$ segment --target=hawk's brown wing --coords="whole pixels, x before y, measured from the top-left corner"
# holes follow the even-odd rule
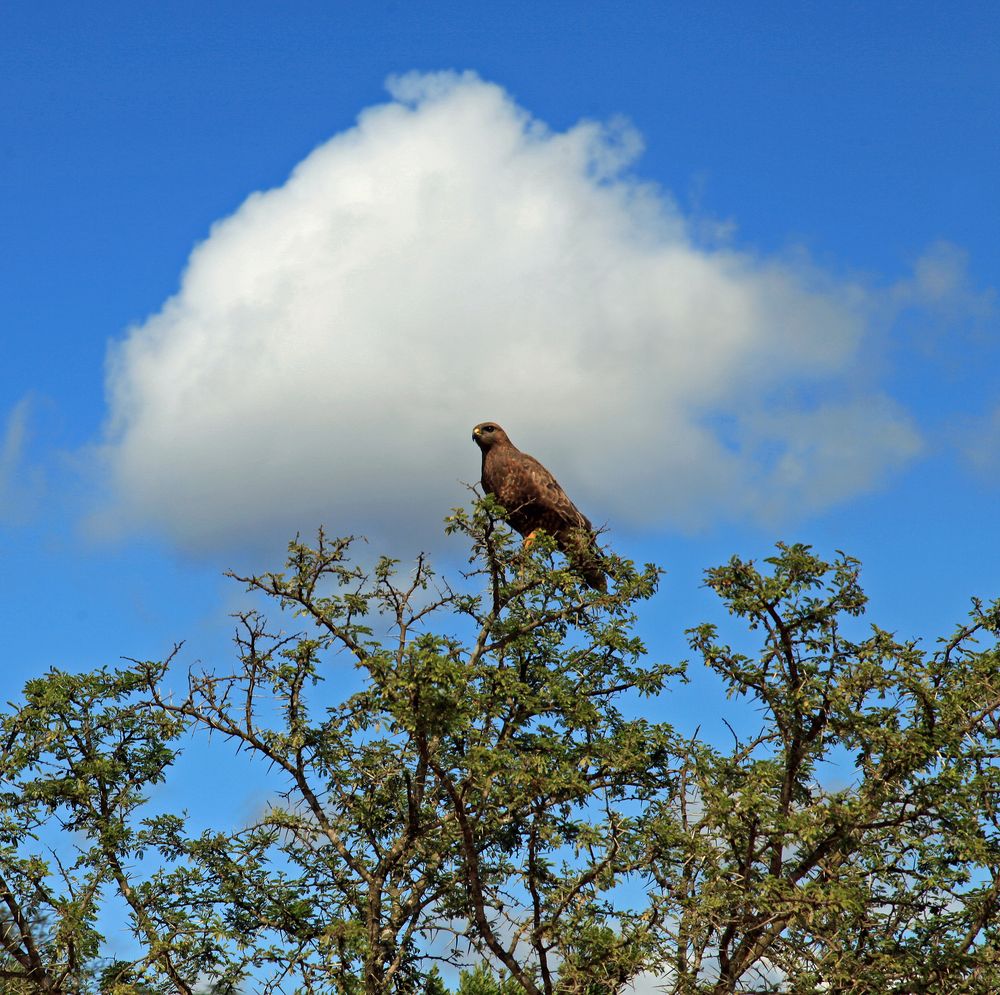
[[[553,476],[538,460],[512,447],[504,447],[489,454],[484,469],[483,484],[488,493],[492,493],[507,511],[511,525],[521,534],[526,535],[538,529],[543,529],[555,537],[567,529],[592,529],[589,520],[579,511]]]
[[[606,591],[606,578],[591,523],[576,507],[551,473],[536,459],[509,445],[493,449],[484,461],[483,486],[487,492],[493,494],[508,513],[508,520],[513,528],[526,537],[540,528],[553,536],[576,570],[592,588]]]

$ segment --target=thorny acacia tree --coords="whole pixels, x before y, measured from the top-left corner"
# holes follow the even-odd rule
[[[405,578],[385,559],[368,574],[352,563],[350,539],[292,544],[286,572],[239,578],[303,631],[283,632],[255,611],[238,617],[236,668],[191,673],[178,691],[168,661],[82,677],[53,673],[29,685],[25,703],[4,719],[0,982],[53,992],[199,992],[212,982],[218,991],[402,993],[443,992],[435,964],[485,960],[507,975],[504,992],[612,994],[646,971],[672,992],[993,992],[1000,986],[995,919],[1000,898],[997,749],[1000,696],[996,608],[975,607],[972,620],[934,654],[852,621],[865,607],[853,560],[823,563],[803,547],[781,547],[766,573],[737,559],[707,576],[730,610],[762,638],[752,654],[729,650],[709,625],[691,631],[692,644],[730,689],[760,708],[761,731],[726,746],[679,738],[669,726],[628,718],[679,669],[648,664],[633,630],[632,608],[656,589],[657,573],[611,557],[612,594],[584,590],[544,542],[523,553],[488,500],[449,523],[471,543],[473,570],[456,590],[434,575],[423,559]],[[181,734],[201,731],[271,765],[285,794],[253,824],[190,836],[180,816],[146,814],[142,799],[170,768]],[[129,920],[137,948],[133,960],[95,969],[102,948],[97,911],[112,900]],[[52,824],[73,830],[72,839],[52,840]]]
[[[148,666],[142,673],[129,671],[78,676],[54,671],[27,684],[22,704],[0,723],[3,751],[0,760],[0,990],[12,993],[76,993],[94,986],[102,937],[95,922],[109,889],[117,892],[143,950],[134,968],[139,972],[151,967],[177,991],[184,991],[184,977],[196,977],[208,957],[203,938],[210,927],[202,909],[173,902],[156,878],[136,878],[133,862],[148,842],[149,831],[135,824],[150,786],[161,781],[175,754],[169,745],[180,731],[180,723],[164,712],[135,704],[147,680],[162,675],[162,667]]]
[[[200,852],[205,878],[220,883],[233,914],[233,936],[277,936],[268,958],[304,990],[373,993],[416,990],[434,959],[459,960],[474,950],[502,965],[528,993],[550,992],[607,974],[610,991],[648,964],[654,945],[650,919],[619,909],[615,936],[605,930],[606,893],[642,859],[642,820],[623,816],[622,806],[653,797],[664,788],[664,765],[649,760],[667,755],[668,731],[623,719],[614,702],[627,691],[657,692],[670,668],[642,666],[643,646],[629,631],[631,604],[652,594],[658,574],[617,561],[618,588],[613,598],[591,594],[541,550],[522,557],[486,505],[471,518],[456,514],[451,527],[473,537],[477,573],[487,579],[486,594],[462,594],[437,580],[424,560],[401,582],[392,561],[380,560],[370,578],[348,560],[351,541],[320,538],[316,549],[293,543],[287,573],[238,578],[309,623],[306,636],[269,635],[264,619],[254,612],[240,617],[240,665],[234,673],[193,674],[183,697],[171,698],[150,681],[151,704],[167,715],[229,738],[284,774],[285,804],[273,807],[252,834],[256,852],[233,862],[225,839],[216,853]],[[319,712],[310,707],[310,687],[323,676],[353,666],[362,673],[361,689]],[[456,614],[459,632],[446,635],[430,631],[430,620],[443,610]]]
[[[983,993],[1000,991],[1000,769],[997,764],[1000,741],[1000,602],[987,609],[975,601],[970,621],[931,653],[874,626],[867,638],[851,638],[866,601],[858,582],[859,563],[845,555],[828,565],[802,546],[780,547],[767,576],[739,558],[708,573],[708,583],[761,638],[758,650],[749,656],[720,643],[712,624],[691,631],[691,644],[723,679],[730,695],[746,696],[760,713],[760,730],[725,751],[692,741],[678,793],[666,801],[660,851],[652,866],[670,908],[671,990],[675,992],[920,993]]]

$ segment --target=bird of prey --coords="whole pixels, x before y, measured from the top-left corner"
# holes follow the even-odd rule
[[[482,422],[474,427],[472,436],[482,453],[482,485],[486,493],[494,496],[507,512],[509,524],[525,538],[525,545],[529,544],[535,532],[541,529],[553,537],[558,547],[567,557],[571,566],[591,588],[606,592],[607,582],[596,546],[595,534],[590,521],[579,511],[553,476],[538,460],[516,448],[502,428],[494,422]]]

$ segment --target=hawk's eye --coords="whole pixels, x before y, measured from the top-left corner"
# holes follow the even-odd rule
[[[492,433],[496,429],[491,425],[487,425],[489,426],[485,426],[484,431],[488,433]]]

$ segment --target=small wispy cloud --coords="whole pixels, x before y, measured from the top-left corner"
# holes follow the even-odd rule
[[[934,243],[924,250],[914,263],[912,276],[898,282],[890,291],[890,300],[899,307],[917,307],[924,311],[936,311],[950,318],[980,320],[993,316],[996,306],[996,293],[991,289],[984,290],[976,286],[968,272],[968,254],[961,248],[950,242],[942,240]]]
[[[907,413],[856,375],[866,343],[870,302],[863,289],[806,264],[705,242],[667,193],[630,173],[642,140],[627,124],[585,122],[555,132],[520,108],[504,90],[471,74],[408,75],[390,82],[391,101],[363,112],[356,125],[314,150],[279,188],[252,195],[193,251],[178,293],[113,349],[109,360],[107,433],[102,451],[113,496],[104,524],[154,526],[190,547],[326,524],[335,530],[434,536],[448,508],[468,498],[459,481],[478,479],[478,454],[468,438],[471,425],[486,418],[502,421],[516,443],[548,463],[596,521],[695,527],[716,521],[813,512],[878,485],[919,450],[920,438]],[[919,278],[924,294],[933,294],[936,276],[929,270]]]
[[[21,524],[28,519],[36,508],[42,489],[41,471],[29,464],[26,455],[29,433],[29,424],[33,403],[32,397],[28,395],[19,400],[8,412],[0,440],[0,521],[9,524]]]
[[[981,479],[993,485],[1000,485],[1000,402],[993,409],[964,420],[954,429],[954,437],[956,445],[967,466]]]

